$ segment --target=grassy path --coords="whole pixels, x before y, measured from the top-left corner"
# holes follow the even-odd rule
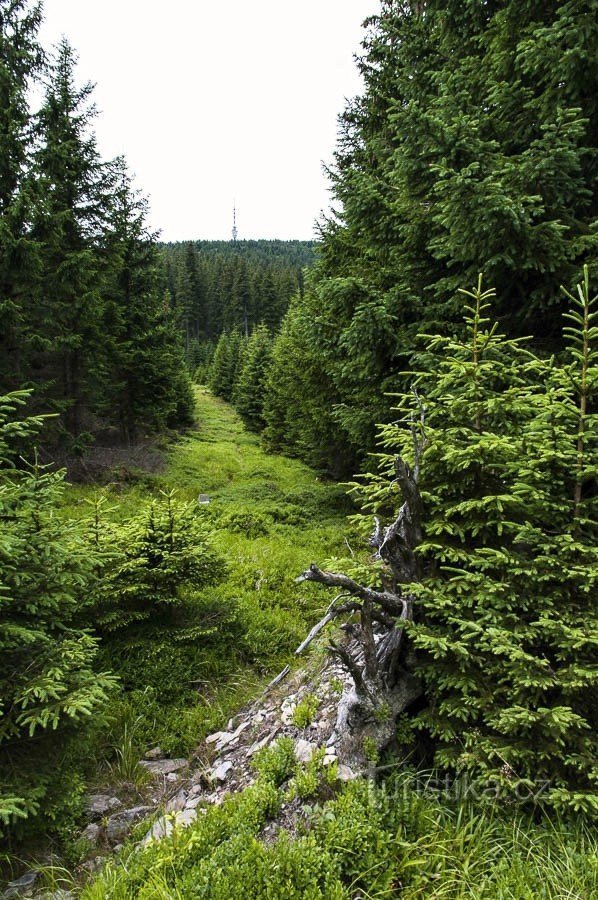
[[[164,470],[158,473],[119,470],[103,489],[110,517],[119,522],[135,515],[161,493],[175,490],[178,498],[195,504],[200,493],[208,495],[211,501],[201,509],[209,521],[215,546],[228,561],[228,576],[220,585],[205,590],[207,604],[230,611],[230,619],[239,636],[232,647],[217,635],[207,642],[202,669],[188,674],[197,691],[190,702],[188,690],[180,705],[161,702],[160,691],[130,698],[129,720],[142,722],[138,727],[139,744],[158,742],[168,753],[189,753],[208,730],[225,725],[227,717],[260,688],[260,684],[283,665],[331,599],[314,585],[295,585],[295,578],[310,562],[345,553],[346,514],[349,508],[344,488],[320,481],[312,469],[295,460],[263,452],[258,436],[248,433],[234,410],[204,389],[197,388],[197,426],[167,449]],[[99,492],[96,486],[73,485],[68,492],[66,513],[89,516],[89,501]],[[153,663],[153,683],[160,663]]]

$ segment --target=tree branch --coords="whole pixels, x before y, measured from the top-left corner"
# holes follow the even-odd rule
[[[304,581],[314,581],[328,586],[339,587],[348,593],[358,597],[364,601],[380,605],[384,611],[396,616],[401,614],[406,602],[396,594],[385,591],[377,591],[362,585],[358,583],[348,576],[338,573],[332,573],[321,570],[317,565],[312,563],[309,568],[296,579],[297,584]]]

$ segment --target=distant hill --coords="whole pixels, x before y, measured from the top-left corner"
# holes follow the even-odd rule
[[[198,347],[216,342],[222,333],[238,329],[247,335],[259,324],[264,323],[273,334],[278,328],[293,295],[303,291],[303,270],[313,264],[317,247],[316,241],[274,240],[216,241],[192,241],[160,244],[160,250],[163,262],[165,283],[183,335],[188,360],[203,359],[205,352]]]

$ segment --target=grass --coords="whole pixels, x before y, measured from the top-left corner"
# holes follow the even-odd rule
[[[303,822],[292,835],[282,832],[274,843],[261,841],[262,829],[284,803],[286,787],[279,781],[290,773],[273,767],[273,760],[265,760],[257,784],[215,808],[209,807],[190,828],[138,852],[131,846],[82,892],[84,900],[124,900],[154,897],[217,900],[288,898],[332,900],[399,897],[411,900],[422,897],[455,900],[588,900],[598,894],[597,839],[582,822],[531,821],[512,809],[480,809],[463,800],[456,801],[417,790],[405,773],[380,786],[363,781],[344,786],[333,798],[319,805],[304,807]]]
[[[378,786],[368,782],[352,782],[330,799],[331,789],[317,791],[317,767],[292,772],[291,752],[283,744],[279,756],[266,755],[258,761],[258,782],[218,807],[206,809],[192,826],[140,851],[131,841],[83,890],[83,900],[144,900],[267,898],[339,900],[343,898],[449,898],[453,900],[585,900],[598,895],[597,840],[582,822],[531,821],[512,808],[477,808],[466,800],[435,795],[403,773]],[[198,427],[171,447],[161,474],[132,473],[106,488],[116,520],[137,513],[141,504],[174,488],[182,499],[195,502],[201,492],[211,497],[207,512],[213,527],[213,540],[230,564],[228,579],[210,591],[239,608],[244,629],[243,652],[217,679],[198,676],[194,703],[161,711],[158,698],[143,694],[128,713],[130,722],[143,707],[155,741],[172,753],[190,748],[209,732],[217,729],[257,691],[270,672],[279,668],[330,600],[313,585],[296,586],[294,578],[314,560],[345,553],[347,501],[341,488],[320,482],[313,471],[295,460],[264,454],[256,436],[247,433],[232,409],[199,388],[198,393]],[[282,833],[276,841],[261,841],[262,830],[292,794],[296,802],[309,801],[302,810],[305,823],[293,836]],[[64,511],[87,515],[93,487],[73,486]],[[135,752],[128,734],[119,765],[133,765]],[[307,723],[313,711],[307,708],[301,712]]]
[[[330,599],[317,586],[295,583],[296,576],[326,552],[342,554],[346,512],[352,508],[343,487],[321,481],[313,471],[299,461],[263,452],[258,436],[247,432],[235,410],[202,388],[197,388],[197,427],[175,441],[166,452],[162,472],[130,471],[120,465],[104,487],[76,484],[68,487],[62,511],[66,517],[91,517],[93,500],[101,493],[106,498],[103,515],[116,522],[130,518],[151,501],[175,489],[178,499],[196,504],[200,494],[208,495],[211,503],[201,507],[211,526],[213,546],[226,558],[229,569],[227,579],[206,591],[211,604],[235,611],[244,634],[232,653],[217,646],[206,648],[204,667],[190,673],[194,688],[177,703],[160,704],[160,689],[127,695],[121,721],[143,718],[132,746],[129,734],[116,733],[114,744],[127,747],[127,760],[156,742],[167,752],[177,755],[190,753],[205,735],[218,728],[281,667],[323,611]],[[117,758],[113,764],[117,770],[125,765]]]

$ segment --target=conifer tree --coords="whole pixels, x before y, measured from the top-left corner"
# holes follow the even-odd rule
[[[47,79],[45,100],[36,121],[37,147],[34,164],[40,198],[35,212],[33,235],[43,248],[38,290],[30,324],[38,351],[33,362],[35,380],[53,399],[68,432],[76,439],[89,425],[89,413],[97,399],[97,367],[101,365],[102,283],[104,272],[100,252],[104,236],[110,187],[110,168],[99,159],[94,133],[89,130],[96,110],[88,103],[93,86],[76,87],[74,71],[77,57],[64,39],[58,47]]]
[[[63,473],[46,470],[35,461],[26,467],[16,456],[30,446],[43,421],[39,418],[18,419],[15,412],[27,399],[26,391],[3,396],[0,401],[0,518],[3,524],[0,545],[0,603],[3,609],[0,636],[0,832],[14,834],[27,828],[27,820],[43,813],[49,821],[65,798],[56,792],[60,777],[56,770],[69,745],[102,710],[115,679],[96,670],[97,641],[76,622],[78,612],[94,586],[99,556],[91,550],[80,525],[57,514],[64,489]],[[73,790],[73,783],[61,789]]]
[[[125,689],[143,689],[158,677],[162,703],[171,692],[174,697],[186,693],[190,669],[197,664],[198,654],[208,641],[223,639],[225,626],[235,629],[236,611],[230,604],[223,604],[204,589],[220,582],[226,573],[224,560],[211,545],[207,524],[196,504],[183,503],[171,492],[152,503],[135,517],[116,526],[104,521],[99,500],[89,536],[93,553],[103,556],[98,572],[101,578],[85,607],[85,615],[91,618],[102,639],[103,653],[112,665],[116,664]]]
[[[27,331],[24,321],[35,273],[36,248],[28,229],[31,212],[31,183],[28,177],[28,157],[31,151],[31,123],[27,93],[40,72],[43,56],[37,37],[41,17],[41,5],[31,5],[25,0],[0,0],[0,391],[18,388],[27,376]]]
[[[110,266],[106,281],[103,338],[104,370],[104,399],[101,409],[108,420],[117,421],[122,439],[131,440],[143,429],[146,433],[189,424],[193,421],[193,398],[174,319],[162,293],[155,237],[146,226],[148,203],[134,188],[124,160],[118,158],[112,165],[113,182],[107,224],[106,245]]]
[[[265,424],[263,435],[265,446],[270,450],[298,456],[316,468],[326,472],[338,479],[353,473],[351,465],[354,455],[335,419],[335,411],[331,404],[333,390],[322,364],[321,347],[316,343],[321,340],[318,302],[315,293],[309,289],[310,278],[304,297],[295,296],[272,347],[272,360],[266,380],[263,413]],[[331,323],[326,338],[329,343],[329,352],[333,352],[332,325]]]
[[[596,202],[592,187],[597,127],[595,47],[598,27],[591,0],[560,2],[502,0],[492,3],[431,0],[410,3],[387,1],[369,22],[359,67],[364,80],[364,94],[349,103],[342,117],[336,162],[330,173],[337,212],[322,224],[319,260],[309,289],[316,295],[305,303],[318,311],[307,340],[318,355],[328,416],[333,410],[340,434],[352,453],[352,472],[372,447],[375,427],[388,413],[383,399],[398,372],[409,369],[418,331],[449,334],[458,327],[459,311],[454,300],[458,286],[473,282],[481,269],[498,291],[496,315],[509,335],[529,334],[544,351],[561,345],[560,316],[565,307],[560,284],[571,289],[582,263],[593,265],[596,254]],[[295,385],[304,383],[299,368]]]
[[[590,297],[587,271],[568,319],[569,358],[563,365],[536,357],[515,340],[505,338],[487,316],[491,292],[467,291],[466,330],[462,338],[430,337],[412,390],[398,395],[398,420],[381,428],[379,470],[366,476],[363,494],[367,507],[385,517],[401,505],[397,520],[384,529],[379,523],[371,540],[384,564],[380,601],[404,611],[397,623],[383,617],[383,647],[395,634],[404,667],[421,679],[427,702],[413,718],[414,727],[425,732],[435,749],[435,763],[445,770],[469,774],[492,794],[544,801],[575,810],[596,811],[595,666],[597,612],[593,600],[598,577],[595,400],[598,383],[596,300]],[[311,567],[304,578],[343,587],[340,577]],[[401,643],[401,625],[406,627],[409,644]],[[359,596],[359,586],[351,585],[348,592]]]
[[[263,409],[265,393],[265,384],[267,377],[271,351],[271,340],[269,332],[265,324],[256,328],[251,335],[242,356],[232,395],[233,403],[247,427],[253,431],[261,431],[264,425]]]
[[[216,395],[228,401],[232,399],[241,354],[243,347],[243,340],[238,329],[234,329],[230,334],[223,332],[217,344],[209,374],[209,386]]]

